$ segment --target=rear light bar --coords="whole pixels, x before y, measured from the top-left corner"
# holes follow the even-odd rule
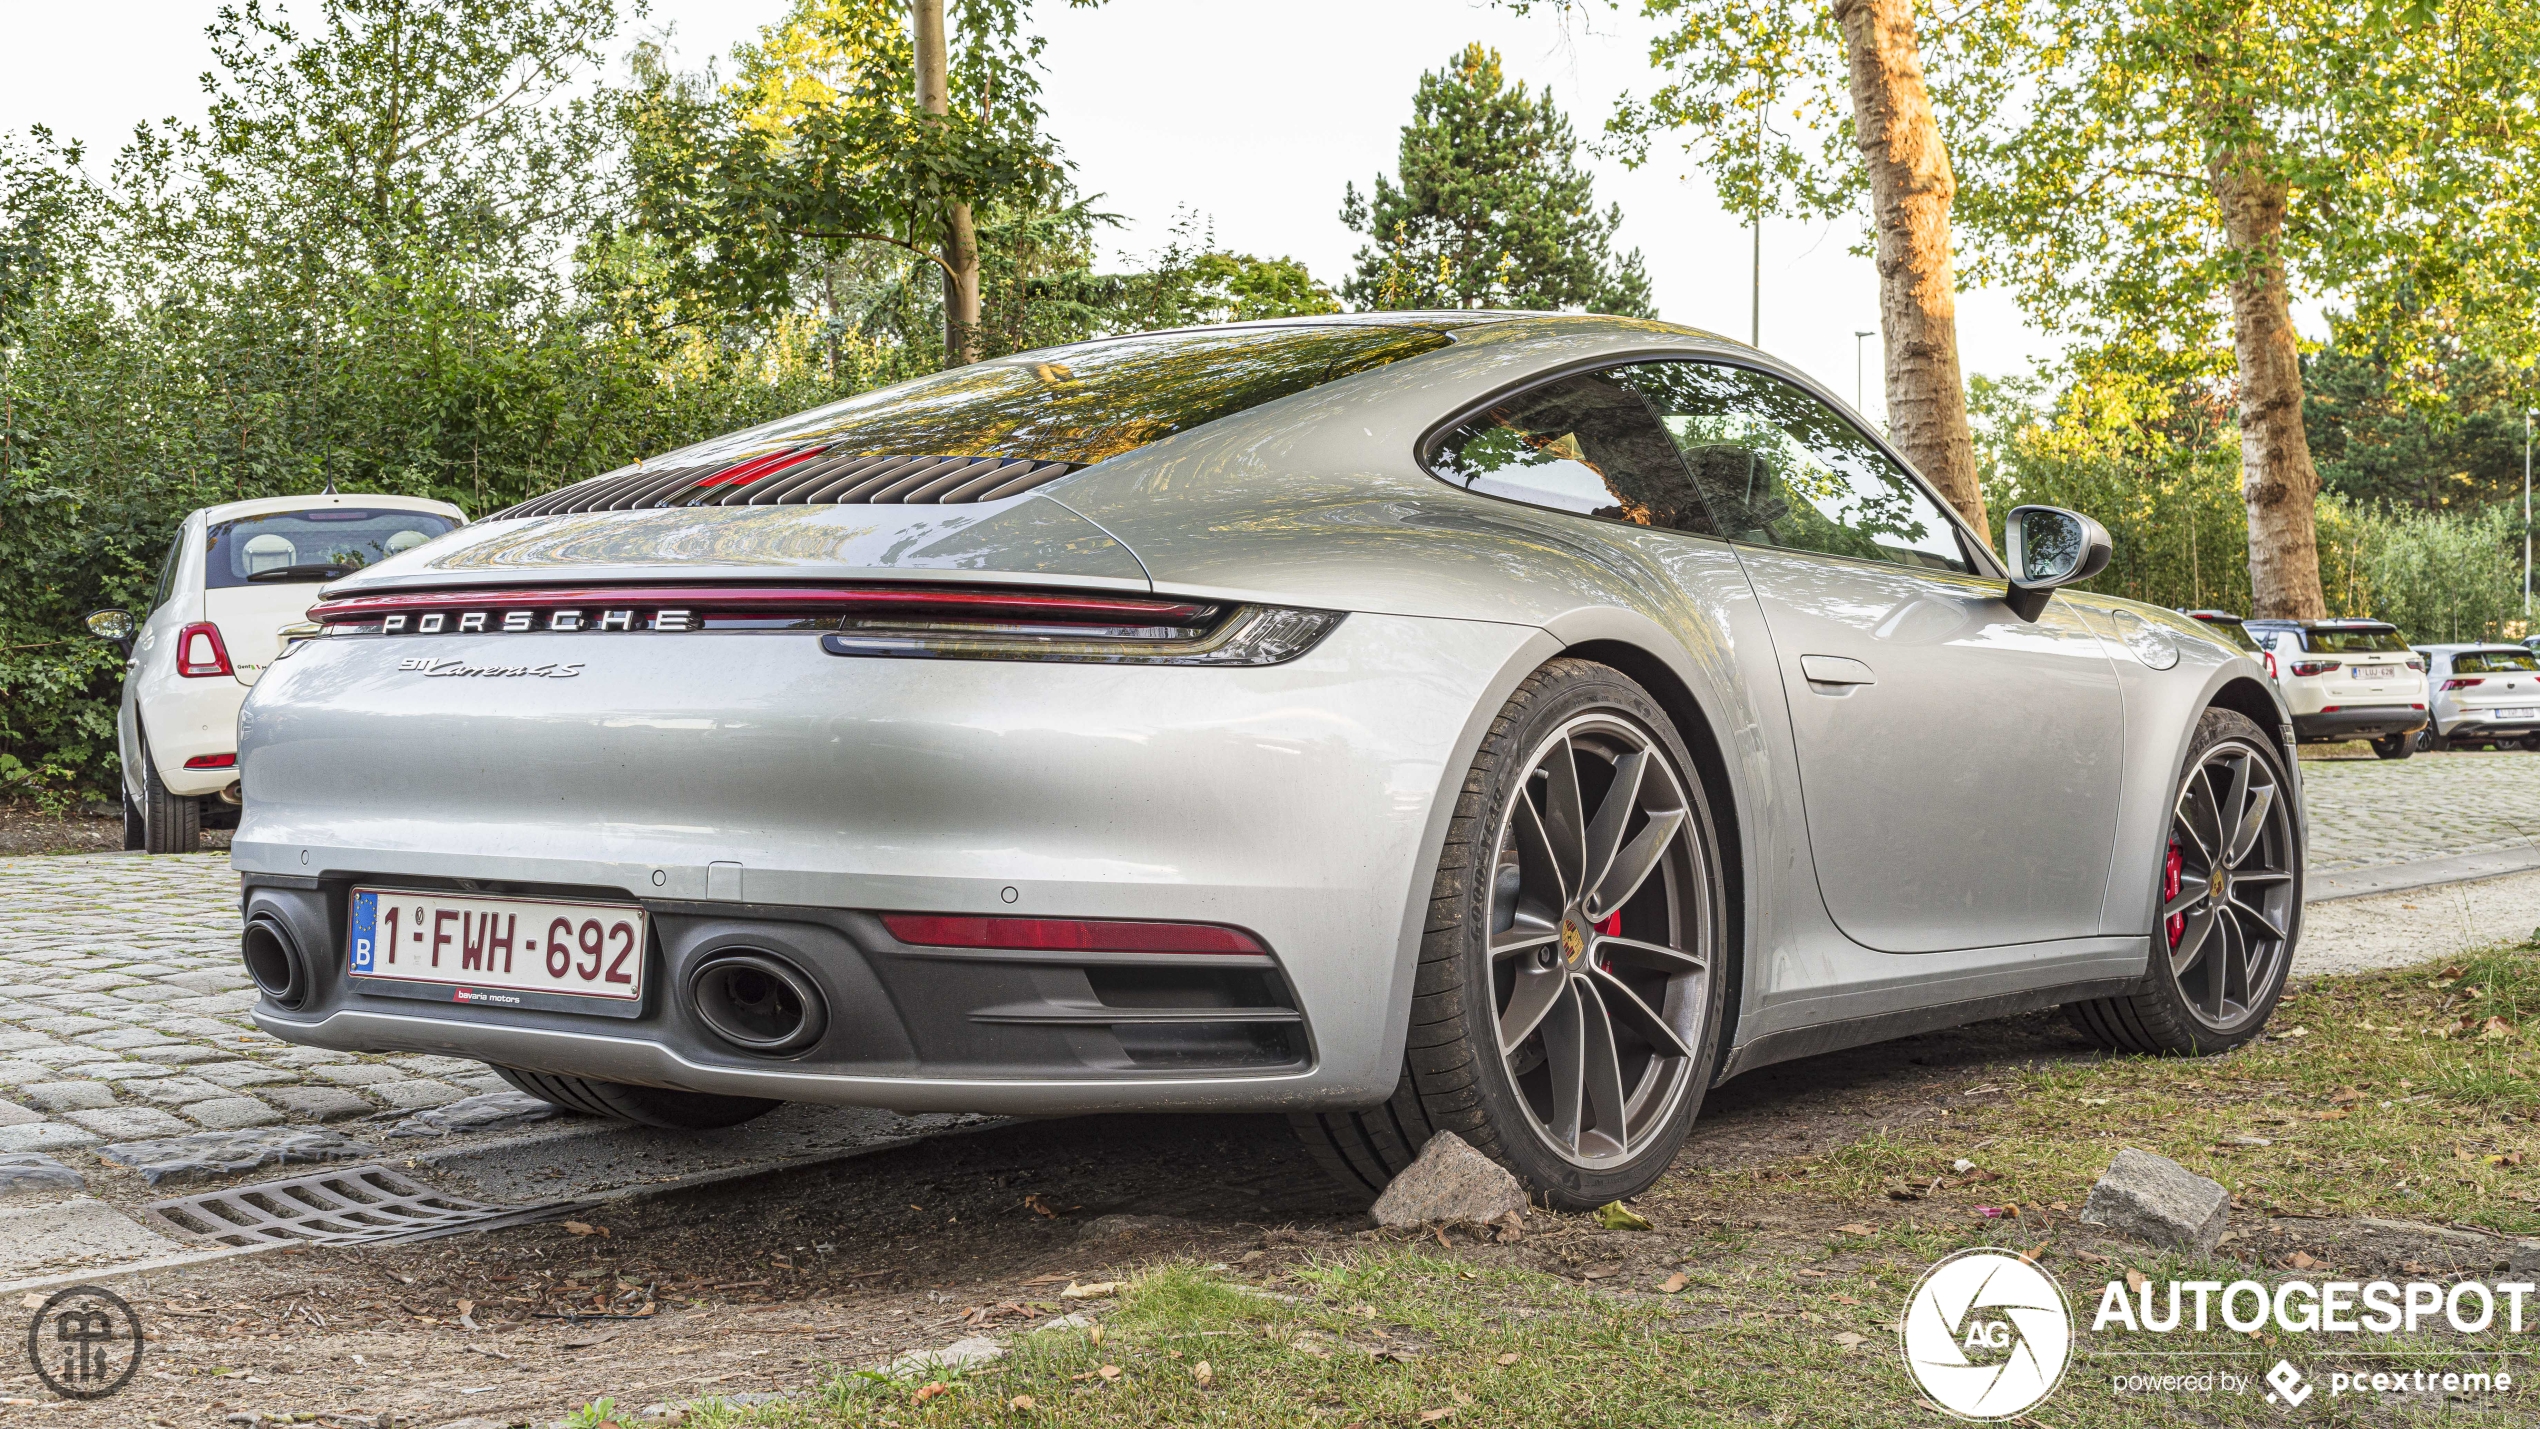
[[[414,617],[479,613],[508,617],[514,611],[587,615],[581,626],[537,622],[521,628],[574,629],[597,625],[607,612],[658,613],[663,609],[840,616],[851,613],[935,614],[952,618],[1187,624],[1214,614],[1219,606],[1089,593],[1064,595],[965,588],[741,586],[624,587],[496,589],[355,596],[323,602],[308,612],[309,619],[325,625],[365,623],[401,613]],[[628,621],[619,628],[657,628]]]
[[[187,759],[183,767],[189,770],[224,769],[235,767],[237,755],[233,752],[229,753],[195,756]]]
[[[177,669],[180,676],[192,678],[209,677],[234,677],[234,670],[216,625],[206,622],[199,622],[183,627],[177,638]]]
[[[1257,939],[1240,929],[1218,925],[1172,922],[1053,919],[922,914],[883,914],[882,921],[896,939],[910,945],[1002,950],[1222,954],[1262,954],[1267,951]]]
[[[2469,677],[2465,678],[2447,678],[2440,687],[2443,691],[2447,691],[2478,686],[2483,683],[2483,677]]]
[[[2290,668],[2294,676],[2314,676],[2331,672],[2340,668],[2341,662],[2336,660],[2307,660],[2293,662]]]

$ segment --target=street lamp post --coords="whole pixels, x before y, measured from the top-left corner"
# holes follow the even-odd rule
[[[1856,411],[1866,415],[1865,402],[1863,345],[1863,340],[1875,334],[1875,330],[1856,330],[1854,334],[1856,341]]]
[[[2533,411],[2527,407],[2525,415],[2526,426],[2524,512],[2525,517],[2523,590],[2522,609],[2526,624],[2526,639],[2531,633],[2527,627],[2531,612],[2532,576],[2532,481]]]

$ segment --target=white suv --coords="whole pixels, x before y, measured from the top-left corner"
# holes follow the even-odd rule
[[[2297,739],[2305,743],[2367,739],[2382,759],[2404,759],[2415,749],[2415,734],[2428,723],[2428,689],[2424,660],[2409,647],[2395,626],[2380,621],[2251,619],[2244,624],[2248,633],[2273,654],[2277,679],[2293,718]]]
[[[302,620],[320,585],[464,525],[465,513],[449,503],[413,497],[329,494],[243,501],[197,510],[184,519],[166,554],[151,611],[137,623],[123,610],[103,610],[88,617],[90,631],[125,647],[127,662],[118,724],[127,846],[155,853],[188,852],[198,847],[207,799],[217,803],[216,822],[238,806],[236,723],[246,692],[280,650],[283,628]]]
[[[2419,747],[2433,752],[2444,749],[2447,743],[2495,743],[2504,748],[2518,743],[2527,748],[2540,746],[2540,655],[2519,644],[2445,644],[2420,647],[2433,687],[2429,725],[2418,738]]]

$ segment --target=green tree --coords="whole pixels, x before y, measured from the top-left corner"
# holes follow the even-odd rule
[[[1616,255],[1611,247],[1622,217],[1618,206],[1596,211],[1590,176],[1575,164],[1577,144],[1568,120],[1546,96],[1507,82],[1498,52],[1472,43],[1442,69],[1423,74],[1415,90],[1412,121],[1401,130],[1397,180],[1379,175],[1369,196],[1348,185],[1341,214],[1344,223],[1370,240],[1356,255],[1358,270],[1342,287],[1347,300],[1365,309],[1501,307],[1586,310],[1629,316],[1655,316],[1639,251]]]
[[[2360,505],[2405,508],[2431,513],[2513,504],[2517,513],[2523,475],[2523,383],[2503,361],[2456,346],[2423,366],[2393,362],[2351,321],[2333,323],[2333,340],[2305,359],[2303,412],[2307,436],[2325,491]]]

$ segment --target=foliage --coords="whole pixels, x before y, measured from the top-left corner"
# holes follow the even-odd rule
[[[2524,473],[2523,396],[2514,372],[2502,363],[2454,345],[2429,364],[2403,366],[2386,357],[2352,321],[2335,323],[2333,340],[2306,360],[2305,423],[2324,489],[2354,502],[2408,507],[2423,511],[2461,510],[2519,500]]]
[[[1415,90],[1412,122],[1401,129],[1398,181],[1379,174],[1369,196],[1347,187],[1341,220],[1372,241],[1357,253],[1358,272],[1344,284],[1343,293],[1362,309],[1510,307],[1591,311],[1638,317],[1655,316],[1639,252],[1614,255],[1611,242],[1621,221],[1619,206],[1596,212],[1590,176],[1575,164],[1576,141],[1567,120],[1546,96],[1507,82],[1497,52],[1472,43],[1440,70],[1423,73]]]
[[[2521,634],[2520,513],[2496,506],[2474,511],[2386,516],[2364,522],[2368,534],[2362,548],[2363,582],[2371,597],[2370,614],[2398,625],[2411,641],[2425,643],[2506,639]]]

